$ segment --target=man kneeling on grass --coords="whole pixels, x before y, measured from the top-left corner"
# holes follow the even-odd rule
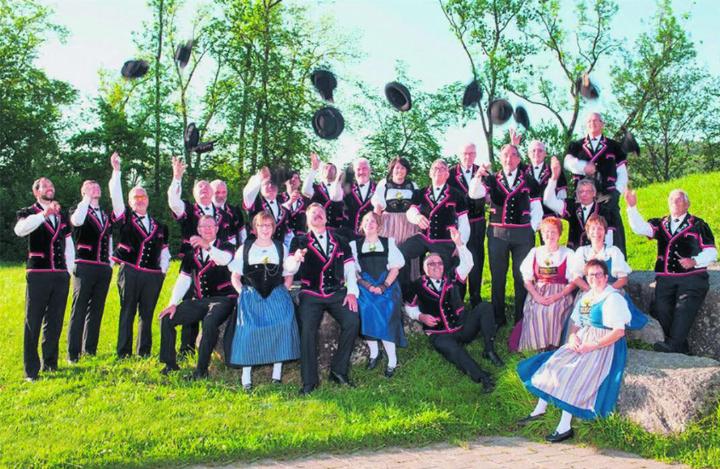
[[[233,257],[234,245],[216,239],[218,228],[215,218],[211,215],[204,215],[199,218],[197,229],[200,236],[192,236],[189,241],[194,250],[187,252],[182,261],[181,270],[172,293],[169,306],[160,313],[161,325],[161,337],[160,360],[165,366],[162,371],[163,375],[178,370],[175,347],[177,326],[202,322],[202,337],[200,342],[197,366],[191,378],[196,379],[207,377],[210,358],[218,337],[218,330],[231,314],[235,305],[237,294],[231,283],[231,275],[227,267]],[[192,299],[181,301],[187,292],[192,286]]]
[[[405,305],[405,309],[410,317],[422,323],[433,347],[460,370],[470,376],[473,381],[481,384],[484,392],[491,392],[495,385],[490,374],[480,368],[479,364],[470,356],[464,345],[472,342],[481,330],[484,338],[485,348],[483,356],[497,366],[504,366],[494,349],[494,336],[496,328],[493,309],[489,303],[482,302],[470,310],[465,308],[462,294],[466,278],[473,266],[472,254],[462,242],[458,230],[452,227],[450,234],[459,255],[460,262],[456,269],[454,279],[444,276],[444,265],[441,256],[435,252],[430,254],[424,259],[423,267],[425,274],[411,284],[411,303]]]

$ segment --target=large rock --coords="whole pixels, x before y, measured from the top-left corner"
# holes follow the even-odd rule
[[[720,360],[720,271],[713,269],[708,272],[710,277],[710,288],[703,304],[697,316],[688,338],[691,354],[709,357]],[[656,284],[654,272],[637,271],[630,274],[627,290],[636,305],[645,312],[650,313]],[[653,333],[649,328],[648,334]]]
[[[664,434],[681,432],[685,430],[690,422],[702,415],[716,402],[720,388],[720,363],[710,358],[688,356],[681,354],[666,354],[648,351],[630,349],[617,407],[619,413],[649,431]]]

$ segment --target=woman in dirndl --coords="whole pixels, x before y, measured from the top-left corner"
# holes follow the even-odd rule
[[[622,294],[608,284],[608,272],[606,263],[594,258],[586,264],[584,272],[591,289],[584,293],[574,307],[571,317],[572,323],[567,343],[555,351],[542,353],[522,361],[517,366],[518,374],[528,390],[539,398],[535,410],[517,423],[524,425],[541,417],[546,411],[549,402],[563,410],[560,421],[554,432],[546,437],[546,441],[559,442],[574,437],[571,421],[573,416],[585,419],[605,418],[614,408],[621,384],[626,360],[627,348],[625,336],[625,328],[631,320],[631,313]]]
[[[287,253],[282,243],[272,239],[275,227],[274,217],[266,212],[260,212],[251,220],[257,239],[248,240],[237,251],[229,269],[233,272],[232,277],[233,284],[239,293],[235,331],[231,343],[228,364],[235,367],[242,367],[242,384],[244,389],[248,390],[252,389],[251,366],[273,363],[272,382],[281,384],[282,362],[299,359],[300,353],[300,344],[298,326],[295,317],[294,306],[286,285],[292,284],[292,275],[284,275],[283,264]]]
[[[411,172],[411,166],[408,160],[399,156],[392,159],[389,164],[387,177],[379,181],[371,201],[376,213],[382,213],[381,227],[379,232],[380,236],[394,239],[398,246],[415,234],[419,232],[419,227],[408,220],[406,214],[412,203],[414,193],[417,189],[416,184],[408,177]],[[402,284],[408,283],[420,276],[419,260],[414,259],[401,270]]]
[[[399,285],[396,279],[400,270],[405,264],[404,257],[397,247],[393,238],[379,237],[381,217],[373,212],[368,212],[362,219],[360,228],[361,236],[350,243],[358,274],[359,297],[358,301],[361,324],[361,333],[366,339],[370,352],[367,369],[375,369],[380,359],[378,341],[382,341],[388,360],[384,375],[389,379],[394,375],[397,364],[396,346],[407,347],[407,342],[403,331],[402,314],[402,297]]]
[[[520,269],[528,295],[524,304],[518,350],[523,351],[556,349],[561,343],[563,327],[572,309],[575,286],[571,281],[571,273],[569,267],[569,261],[574,251],[558,244],[562,230],[561,219],[554,217],[549,217],[542,220],[540,230],[544,245],[532,248],[521,264]]]

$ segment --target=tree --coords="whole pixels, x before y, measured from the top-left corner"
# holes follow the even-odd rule
[[[451,30],[460,43],[468,59],[473,79],[478,80],[483,90],[483,104],[478,107],[483,130],[488,146],[488,159],[494,163],[493,138],[494,124],[487,118],[487,109],[492,101],[503,96],[508,89],[512,75],[521,71],[527,56],[533,52],[533,46],[524,40],[519,31],[525,29],[531,17],[530,0],[446,0],[439,0],[439,4],[450,26]],[[482,63],[475,59],[479,56],[483,58]]]
[[[76,92],[68,83],[48,78],[44,72],[34,65],[39,49],[51,34],[63,36],[64,30],[50,21],[50,10],[33,0],[0,0],[0,105],[0,219],[0,250],[4,257],[17,259],[24,254],[23,241],[14,236],[12,229],[15,222],[14,211],[22,204],[32,202],[30,190],[33,180],[40,175],[48,176],[57,183],[56,191],[60,197],[67,193],[62,184],[58,184],[67,174],[57,170],[59,159],[59,134],[63,127],[61,119],[61,107],[75,101]]]

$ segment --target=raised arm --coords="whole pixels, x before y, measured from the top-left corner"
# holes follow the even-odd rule
[[[111,157],[111,164],[113,171],[109,183],[109,189],[115,218],[121,217],[125,211],[125,204],[123,198],[121,181],[120,158],[117,152],[114,152]]]
[[[180,157],[173,157],[172,160],[173,178],[167,192],[169,206],[176,218],[182,218],[185,213],[185,205],[181,198],[181,193],[182,189],[181,185],[183,176],[186,169],[186,165]]]

